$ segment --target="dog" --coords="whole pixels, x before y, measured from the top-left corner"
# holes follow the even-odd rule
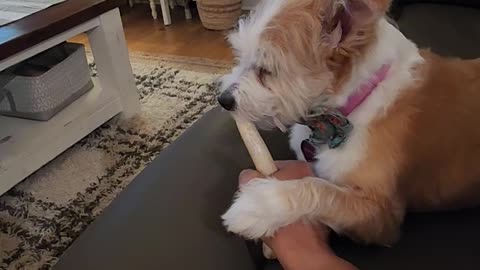
[[[465,60],[441,57],[428,50],[421,50],[388,21],[386,14],[391,2],[387,0],[264,0],[248,18],[239,22],[237,29],[228,36],[238,63],[231,72],[221,79],[219,102],[226,110],[252,121],[262,128],[290,128],[290,144],[299,159],[306,159],[306,150],[313,150],[313,167],[317,177],[280,181],[269,177],[253,180],[239,191],[232,205],[222,217],[227,230],[249,239],[258,239],[271,236],[280,228],[297,221],[325,224],[335,231],[363,243],[391,246],[399,237],[400,230],[406,211],[430,211],[473,206],[480,202],[480,167],[477,163],[480,151],[480,60]],[[321,132],[315,124],[323,124],[325,111],[334,111],[326,116],[333,133],[320,143],[314,141]],[[343,126],[332,120],[332,116],[344,121]]]

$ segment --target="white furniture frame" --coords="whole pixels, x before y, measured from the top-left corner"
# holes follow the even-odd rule
[[[43,122],[10,117],[0,116],[0,194],[2,194],[50,161],[98,127],[119,113],[123,113],[123,117],[130,117],[136,114],[140,108],[139,99],[129,59],[124,33],[118,8],[109,11],[97,17],[53,37],[10,57],[0,61],[0,71],[61,43],[81,33],[87,33],[98,71],[98,77],[93,79],[95,85],[93,89],[81,97],[48,121]]]

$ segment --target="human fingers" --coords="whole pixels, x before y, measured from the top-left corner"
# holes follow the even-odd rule
[[[257,171],[255,170],[249,169],[245,169],[247,170],[243,170],[239,175],[239,186],[240,186],[244,185],[250,181],[255,178],[260,178],[265,177]]]

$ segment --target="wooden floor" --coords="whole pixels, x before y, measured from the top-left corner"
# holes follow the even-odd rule
[[[203,57],[215,60],[232,61],[232,55],[225,38],[226,33],[206,30],[201,24],[195,11],[193,20],[186,20],[182,8],[178,8],[172,11],[172,25],[165,27],[161,17],[157,20],[153,20],[150,14],[149,6],[144,4],[136,4],[133,8],[125,7],[121,9],[125,33],[129,49],[132,53],[136,51],[154,54],[164,54],[195,57]],[[82,35],[71,39],[75,42],[88,43],[86,36]],[[162,13],[158,10],[159,15]]]

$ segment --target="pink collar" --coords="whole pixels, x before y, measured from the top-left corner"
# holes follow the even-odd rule
[[[385,80],[387,74],[392,64],[388,63],[383,65],[370,77],[368,81],[359,86],[352,95],[348,97],[346,104],[337,109],[345,116],[347,116],[360,105],[363,101],[367,99],[371,93],[375,90],[379,83]]]

